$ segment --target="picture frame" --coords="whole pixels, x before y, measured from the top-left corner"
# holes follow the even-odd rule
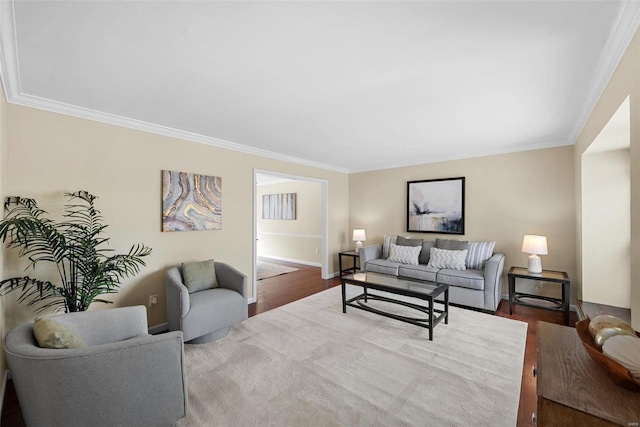
[[[297,193],[284,193],[282,194],[265,194],[262,198],[262,219],[287,220],[296,220],[297,210]]]
[[[465,217],[465,177],[448,178],[414,181],[407,182],[407,232],[411,232],[464,235]]]

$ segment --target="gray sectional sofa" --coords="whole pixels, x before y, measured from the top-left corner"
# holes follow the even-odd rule
[[[487,259],[472,266],[482,268],[469,268],[462,270],[443,268],[435,268],[429,265],[431,248],[436,247],[436,241],[432,240],[423,241],[411,238],[412,246],[422,245],[417,265],[408,264],[389,260],[388,253],[383,253],[383,245],[372,245],[363,247],[359,250],[360,260],[360,267],[362,271],[433,281],[450,285],[449,298],[451,303],[494,313],[497,309],[502,295],[502,280],[505,257],[504,253],[490,253],[486,255]],[[472,256],[470,250],[468,256]],[[386,241],[385,246],[390,242]]]

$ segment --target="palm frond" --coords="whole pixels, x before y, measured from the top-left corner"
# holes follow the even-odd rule
[[[107,225],[102,223],[103,217],[94,205],[96,197],[85,191],[66,193],[70,200],[65,206],[64,221],[55,222],[46,217],[47,212],[39,208],[34,199],[15,197],[6,198],[5,204],[6,218],[0,221],[0,239],[7,247],[18,249],[20,256],[29,259],[29,269],[39,263],[51,263],[56,265],[60,278],[60,285],[24,276],[0,281],[0,295],[20,289],[21,293],[18,301],[29,306],[39,306],[38,310],[54,308],[70,311],[86,310],[92,302],[112,303],[98,298],[99,295],[117,292],[122,279],[139,273],[141,267],[146,265],[143,258],[150,255],[153,250],[142,244],[133,245],[127,254],[108,255],[114,250],[103,246],[108,244],[109,238],[104,236]]]

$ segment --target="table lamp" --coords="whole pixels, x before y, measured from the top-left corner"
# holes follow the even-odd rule
[[[357,242],[356,243],[356,248],[355,246],[356,251],[363,247],[362,241],[366,241],[366,237],[365,230],[363,229],[354,229],[353,232],[353,236],[352,240]]]
[[[528,258],[528,271],[531,273],[542,273],[541,258],[537,255],[544,255],[548,254],[547,243],[547,239],[545,236],[533,235],[525,235],[524,238],[522,248],[522,252],[531,254]]]

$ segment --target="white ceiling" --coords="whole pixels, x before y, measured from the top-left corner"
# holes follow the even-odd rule
[[[572,144],[640,22],[640,1],[395,1],[381,2],[291,1],[223,2],[151,1],[129,2],[67,1],[6,1],[0,4],[0,44],[2,51],[2,78],[8,101],[344,172],[354,172]]]

